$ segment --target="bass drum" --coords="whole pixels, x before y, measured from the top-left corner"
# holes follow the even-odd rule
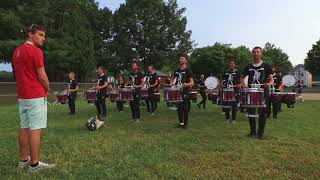
[[[207,78],[206,78],[205,82],[205,86],[208,88],[206,89],[213,90],[217,88],[219,84],[219,81],[217,77],[211,76]]]
[[[297,80],[295,76],[291,75],[285,75],[285,77],[284,75],[282,79],[284,83],[284,84],[286,87],[290,87],[294,86],[297,82]]]
[[[246,77],[245,75],[244,82],[245,86],[248,87],[248,77],[249,79],[248,74]]]

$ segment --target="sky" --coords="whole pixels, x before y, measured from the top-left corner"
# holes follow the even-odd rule
[[[235,47],[242,45],[252,48],[255,46],[264,46],[265,42],[270,42],[281,48],[288,54],[293,65],[303,64],[307,53],[312,47],[320,38],[320,0],[178,0],[179,7],[186,7],[186,16],[188,21],[187,28],[192,31],[192,39],[198,47],[202,47],[212,45],[216,42],[231,44]],[[126,2],[123,0],[98,0],[100,7],[107,7],[114,11],[118,8],[120,4]]]

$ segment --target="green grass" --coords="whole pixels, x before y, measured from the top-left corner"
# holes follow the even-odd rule
[[[246,137],[249,130],[247,119],[243,114],[238,115],[238,121],[235,125],[223,123],[223,117],[220,106],[209,104],[208,110],[200,110],[193,104],[190,117],[190,127],[186,130],[174,128],[177,123],[177,113],[165,107],[164,102],[160,105],[158,114],[153,117],[147,115],[144,106],[141,110],[143,122],[136,124],[130,123],[129,109],[127,106],[124,113],[117,113],[113,104],[108,105],[110,116],[107,123],[107,127],[103,127],[95,132],[89,132],[84,125],[87,119],[95,114],[95,108],[80,100],[76,103],[78,113],[75,117],[67,116],[67,106],[49,106],[48,128],[43,133],[41,152],[43,161],[58,164],[57,168],[30,176],[35,179],[170,179],[300,179],[320,179],[320,120],[319,101],[309,101],[302,103],[298,103],[294,109],[288,109],[284,106],[279,119],[275,121],[268,121],[266,128],[266,140],[262,141]],[[27,170],[18,175],[16,167],[19,153],[17,138],[19,122],[17,105],[2,106],[0,108],[0,153],[1,157],[0,170],[0,179],[26,179],[30,178]]]

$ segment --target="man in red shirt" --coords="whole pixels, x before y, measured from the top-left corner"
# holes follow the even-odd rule
[[[44,27],[36,25],[31,25],[27,33],[27,41],[15,49],[13,56],[13,62],[17,85],[19,105],[20,123],[19,139],[20,151],[20,161],[18,165],[19,170],[21,170],[29,165],[29,172],[35,172],[39,170],[54,167],[53,163],[50,165],[40,161],[40,147],[41,129],[46,128],[47,124],[47,95],[50,91],[48,78],[44,66],[44,59],[42,51],[38,46],[42,46],[44,44],[46,31]],[[30,157],[28,156],[28,152],[30,152]]]

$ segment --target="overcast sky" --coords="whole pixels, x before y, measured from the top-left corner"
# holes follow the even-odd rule
[[[214,44],[216,42],[231,44],[234,46],[244,45],[251,48],[255,46],[262,46],[267,42],[271,42],[285,51],[290,56],[290,60],[294,65],[303,63],[307,53],[315,42],[320,39],[320,0],[178,0],[179,6],[187,8],[186,14],[188,21],[188,29],[192,30],[192,38],[198,46],[196,47],[201,47]],[[123,0],[98,0],[102,8],[106,6],[113,10],[117,9],[121,3],[126,2]]]

